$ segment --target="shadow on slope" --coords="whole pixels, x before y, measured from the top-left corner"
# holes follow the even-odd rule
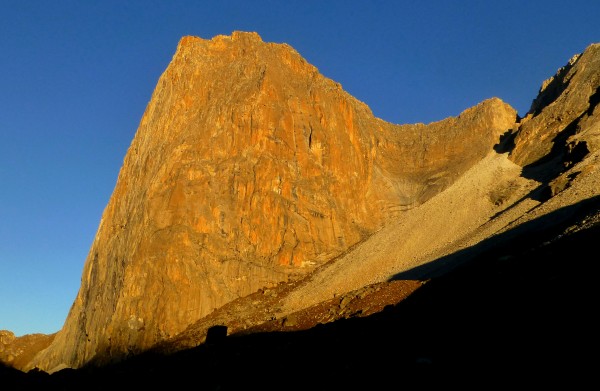
[[[483,243],[478,250],[466,250],[438,262],[438,273],[451,259],[462,264],[446,273],[439,273],[410,297],[372,316],[346,319],[295,332],[262,333],[242,336],[225,336],[223,325],[213,330],[218,336],[197,347],[167,356],[154,353],[146,353],[110,366],[65,370],[49,375],[42,373],[18,374],[2,370],[2,383],[19,389],[72,390],[187,388],[202,390],[358,389],[391,386],[434,386],[463,385],[486,388],[491,385],[557,385],[559,381],[570,386],[592,380],[596,366],[592,358],[595,351],[597,294],[594,282],[600,224],[563,236],[559,235],[566,226],[600,210],[600,199],[596,199],[563,209]],[[403,273],[395,278],[413,278],[433,271],[421,269]]]
[[[589,216],[597,215],[600,211],[600,196],[596,196],[573,205],[561,208],[536,219],[526,222],[504,233],[490,237],[471,247],[461,250],[394,276],[392,280],[422,280],[440,276],[476,258],[481,262],[488,264],[500,264],[527,252],[538,253],[545,252],[543,247],[550,241],[561,235],[567,227],[572,226],[585,220]],[[541,267],[540,273],[543,269],[543,265],[536,265]],[[524,266],[530,262],[524,262]]]

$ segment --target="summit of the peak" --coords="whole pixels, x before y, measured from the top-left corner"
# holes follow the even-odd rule
[[[234,31],[231,35],[231,39],[234,40],[246,39],[251,40],[258,41],[262,41],[262,39],[260,35],[256,32],[236,31]]]
[[[237,31],[233,31],[230,35],[217,35],[211,38],[206,40],[200,37],[192,35],[186,35],[181,38],[179,42],[179,46],[186,46],[205,41],[221,41],[225,40],[234,41],[262,42],[263,42],[261,36],[256,32]]]

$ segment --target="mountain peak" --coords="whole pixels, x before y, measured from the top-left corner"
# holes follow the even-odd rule
[[[262,39],[260,35],[256,32],[234,31],[231,36],[231,39],[235,41],[236,40],[258,41],[262,42]]]
[[[251,32],[235,31],[230,35],[218,35],[210,39],[204,39],[200,37],[188,35],[182,37],[179,41],[174,57],[184,57],[197,56],[194,51],[196,50],[205,51],[252,47],[258,44],[265,44],[257,32]]]
[[[395,125],[375,118],[367,106],[343,90],[340,84],[325,77],[290,46],[263,42],[258,33],[235,32],[230,36],[217,36],[209,40],[191,36],[182,37],[172,60],[158,82],[129,149],[85,263],[80,290],[64,325],[48,348],[40,352],[29,365],[47,370],[66,366],[78,367],[90,362],[105,362],[144,350],[183,331],[188,326],[233,300],[286,281],[300,279],[359,244],[407,211],[421,205],[445,189],[491,152],[503,134],[515,126],[516,111],[495,97],[457,116],[428,125]]]
[[[262,39],[258,33],[254,32],[235,31],[230,35],[217,35],[210,39],[204,39],[200,37],[196,36],[188,35],[181,38],[179,42],[178,47],[184,47],[192,45],[196,45],[200,43],[211,43],[215,45],[221,45],[228,42],[245,43],[263,43]]]

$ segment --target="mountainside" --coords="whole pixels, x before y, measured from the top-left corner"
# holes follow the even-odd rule
[[[546,266],[555,280],[562,265],[566,270],[571,262],[585,269],[583,252],[562,247],[557,253],[577,256],[562,263],[544,250],[597,229],[600,188],[599,158],[600,44],[591,45],[544,83],[528,114],[522,119],[509,105],[493,97],[454,117],[430,124],[395,125],[374,117],[368,107],[343,91],[340,85],[324,77],[288,45],[263,42],[257,34],[237,32],[207,40],[184,36],[167,70],[161,77],[126,156],[114,190],[85,263],[81,288],[62,329],[30,360],[11,360],[17,369],[54,372],[64,368],[90,368],[136,356],[145,351],[168,355],[205,344],[211,332],[250,336],[260,332],[307,330],[348,318],[364,319],[367,326],[378,316],[402,317],[401,303],[445,286],[449,295],[473,283],[470,279],[487,278],[496,271],[510,273],[523,264],[524,276],[544,275]],[[417,357],[406,353],[404,364],[413,369]],[[321,328],[315,334],[335,335],[333,328]],[[512,274],[505,278],[509,284],[520,280]],[[461,286],[443,285],[453,279]],[[464,301],[476,300],[466,291]],[[413,316],[424,315],[413,307]]]

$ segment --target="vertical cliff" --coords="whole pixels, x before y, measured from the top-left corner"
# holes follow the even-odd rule
[[[59,366],[79,367],[91,361],[103,362],[143,350],[182,331],[186,326],[226,303],[264,287],[308,273],[381,228],[389,218],[432,197],[489,152],[504,133],[514,127],[517,112],[498,99],[489,99],[455,117],[431,124],[395,125],[374,117],[368,107],[345,92],[339,84],[323,76],[287,44],[264,43],[256,33],[235,32],[230,36],[218,36],[210,40],[193,37],[182,38],[169,66],[161,76],[125,158],[112,196],[105,210],[85,264],[79,292],[62,329],[48,348],[39,353],[28,366],[49,370]]]

